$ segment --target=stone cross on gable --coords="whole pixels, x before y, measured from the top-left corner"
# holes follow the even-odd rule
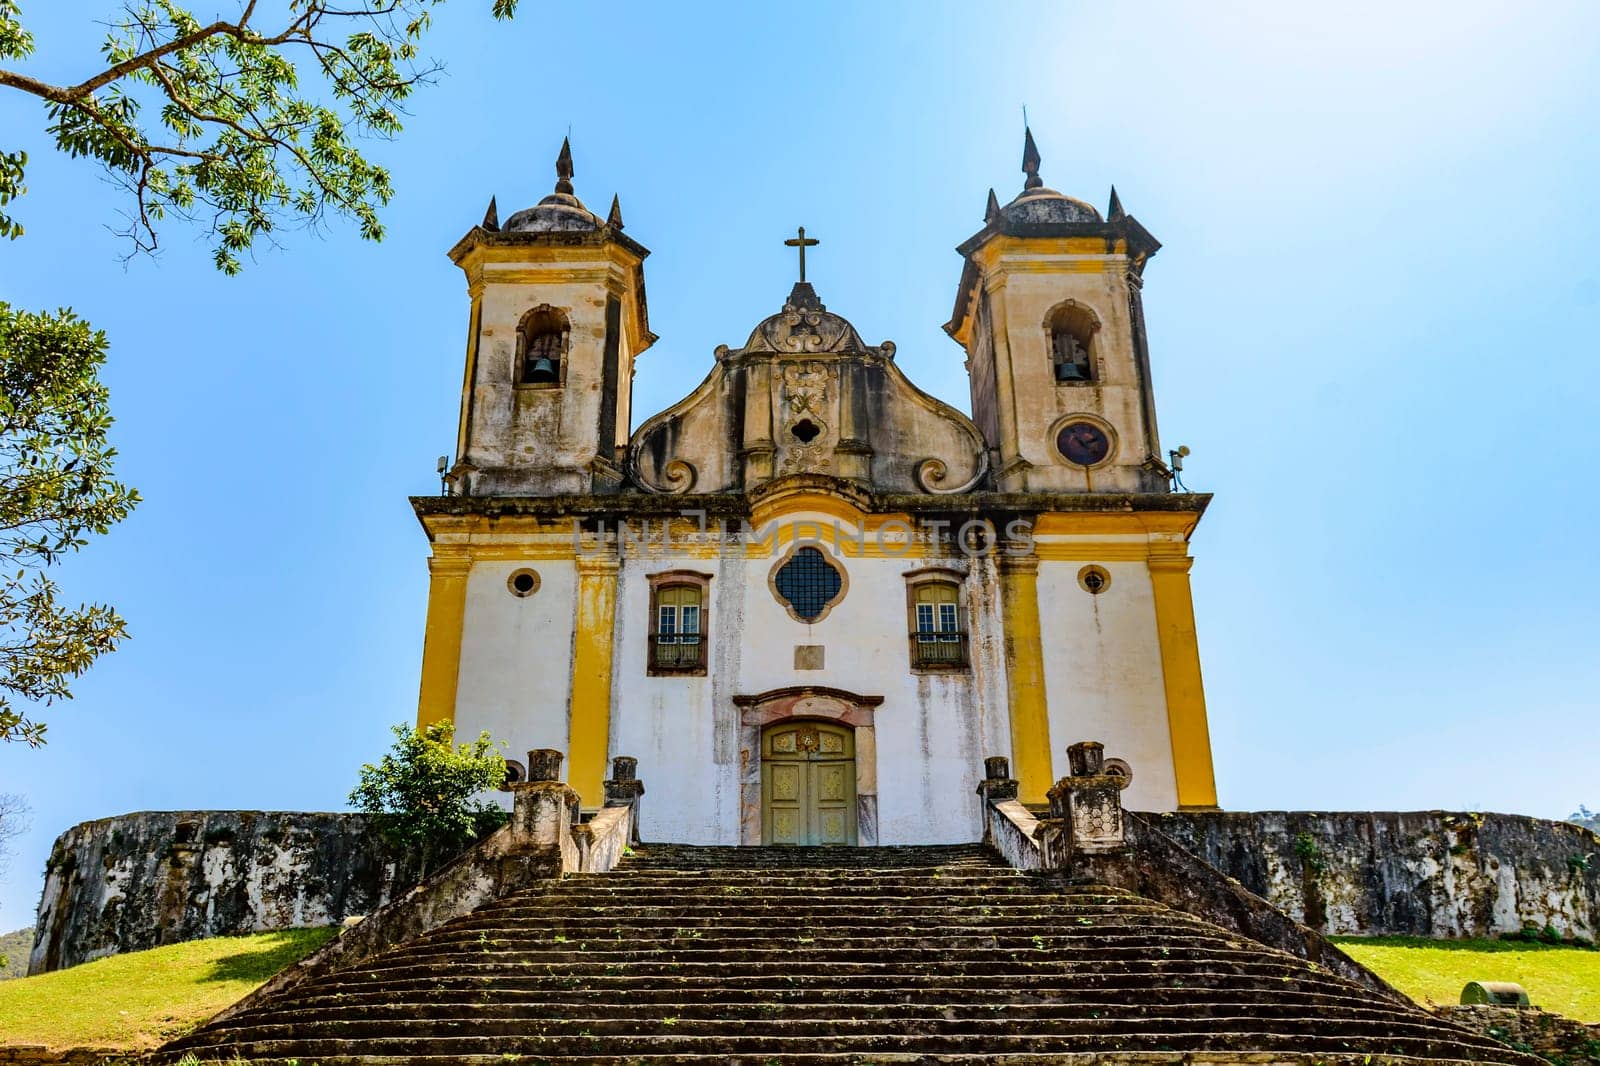
[[[805,251],[807,247],[815,246],[821,243],[816,239],[806,238],[804,226],[800,226],[798,230],[798,237],[785,240],[785,245],[791,247],[797,247],[799,251],[799,281],[804,283],[806,279],[805,260]]]

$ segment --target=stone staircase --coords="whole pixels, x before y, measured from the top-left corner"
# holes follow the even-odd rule
[[[705,848],[648,845],[609,873],[571,877],[547,888],[509,896],[364,963],[305,983],[162,1049],[165,1061],[189,1051],[204,1059],[321,1063],[751,1062],[1012,1061],[1018,1062],[1227,1060],[1267,1052],[1259,1061],[1462,1060],[1530,1065],[1539,1061],[1321,971],[1306,963],[1130,893],[1013,871],[982,846],[874,848]]]

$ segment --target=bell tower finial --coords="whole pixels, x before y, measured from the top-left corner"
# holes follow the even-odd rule
[[[557,179],[554,192],[571,195],[575,192],[571,181],[574,171],[569,139],[564,137],[560,153],[556,162]]]
[[[1033,189],[1043,187],[1043,182],[1039,174],[1041,158],[1029,128],[1025,127],[1025,141],[1022,165],[1022,170],[1027,176],[1025,183],[1025,189]]]

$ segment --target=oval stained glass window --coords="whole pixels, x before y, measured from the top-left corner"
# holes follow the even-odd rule
[[[774,586],[779,596],[786,601],[794,614],[804,621],[811,622],[822,616],[839,595],[843,585],[842,575],[818,548],[802,547],[795,551],[792,557],[777,570],[774,576]]]

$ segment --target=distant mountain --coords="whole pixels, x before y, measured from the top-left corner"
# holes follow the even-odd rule
[[[5,966],[0,966],[0,980],[25,976],[35,930],[29,927],[0,935],[0,957],[4,957],[8,960]]]
[[[1578,811],[1571,815],[1567,821],[1587,828],[1600,834],[1600,812],[1591,811],[1586,806],[1580,805]]]

